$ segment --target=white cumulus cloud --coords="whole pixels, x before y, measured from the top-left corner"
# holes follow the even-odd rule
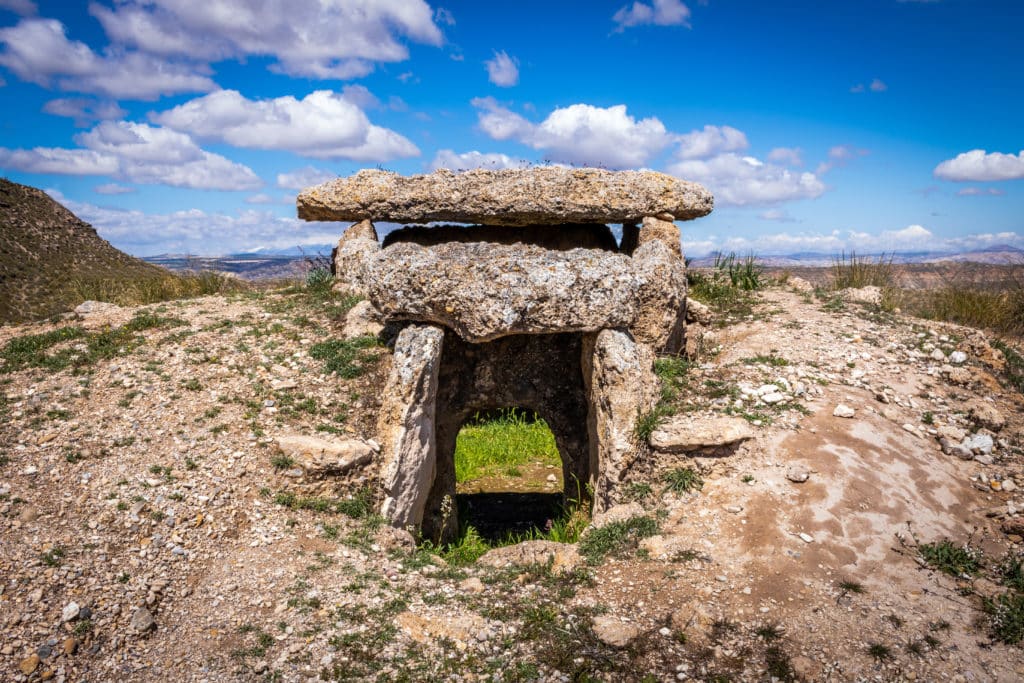
[[[317,168],[311,166],[307,166],[288,173],[277,174],[277,187],[285,189],[300,190],[320,184],[338,177],[337,173]]]
[[[283,74],[323,79],[347,79],[362,76],[372,71],[374,62],[398,62],[408,58],[408,49],[399,39],[406,38],[419,43],[440,46],[444,39],[429,5],[422,0],[251,0],[120,0],[112,8],[98,3],[90,3],[90,11],[100,22],[111,39],[157,55],[212,61],[250,56],[268,56],[277,60],[270,68]]]
[[[0,148],[0,167],[15,168],[24,172],[76,175],[104,175],[141,184],[164,184],[177,187],[218,190],[251,190],[261,187],[263,183],[250,168],[219,155],[202,150],[189,136],[179,132],[126,121],[114,122],[106,121],[87,132],[76,135],[74,140],[82,147],[75,149],[53,148],[14,149]]]
[[[738,205],[750,205],[769,204],[791,200],[816,198],[825,192],[826,186],[815,174],[808,172],[796,172],[778,165],[764,162],[752,156],[740,156],[734,153],[727,153],[703,160],[683,160],[670,165],[668,171],[675,176],[704,184],[715,195],[716,203]]]
[[[729,126],[723,126],[705,125],[702,130],[695,130],[678,137],[679,145],[676,155],[679,159],[696,159],[709,157],[719,153],[740,151],[746,149],[749,145],[746,135],[741,131]]]
[[[654,117],[638,120],[628,114],[625,104],[603,108],[582,103],[554,110],[538,125],[500,105],[494,98],[476,98],[471,103],[479,109],[479,126],[485,133],[498,140],[513,139],[545,152],[552,161],[615,168],[630,168],[642,166],[672,141],[662,122]]]
[[[250,100],[233,90],[223,90],[192,100],[167,111],[151,114],[151,120],[176,130],[184,131],[203,139],[219,140],[238,147],[268,150],[287,150],[307,157],[324,159],[343,158],[361,161],[382,161],[418,155],[420,150],[410,141],[394,131],[371,124],[364,111],[349,98],[354,95],[365,102],[366,91],[357,89],[346,95],[326,90],[316,91],[299,100],[291,96],[260,100]]]
[[[958,181],[994,181],[1024,178],[1024,149],[1016,155],[996,152],[988,153],[984,150],[976,149],[958,155],[952,159],[941,162],[934,170],[934,176],[943,180]]]
[[[511,57],[504,51],[498,52],[496,50],[492,59],[485,61],[485,64],[490,82],[500,87],[512,87],[519,83],[519,72],[517,64],[517,60]]]
[[[215,90],[217,86],[200,68],[170,61],[139,52],[110,49],[103,55],[97,54],[84,43],[67,39],[64,25],[57,20],[31,18],[20,21],[16,26],[0,29],[0,42],[3,46],[0,63],[22,79],[46,87],[54,85],[65,91],[96,93],[115,98],[152,100],[162,95]]]
[[[616,31],[622,31],[626,28],[646,24],[651,24],[664,26],[673,25],[681,25],[689,27],[691,12],[687,6],[679,0],[654,0],[650,3],[645,3],[638,0],[629,5],[625,6],[618,10],[612,18],[617,25]]]
[[[767,160],[792,166],[803,166],[802,150],[799,148],[778,147],[771,150],[767,156]]]
[[[52,115],[70,118],[74,120],[76,126],[83,127],[99,120],[107,120],[120,119],[128,113],[113,101],[94,100],[89,98],[58,98],[45,103],[43,107],[44,112]]]
[[[476,150],[463,153],[457,153],[449,149],[443,149],[438,151],[430,165],[431,170],[443,168],[455,171],[481,168],[490,169],[499,169],[522,168],[530,165],[527,161],[513,158],[501,153],[482,153]]]

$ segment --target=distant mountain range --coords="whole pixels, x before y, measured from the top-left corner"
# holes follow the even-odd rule
[[[996,245],[982,249],[960,252],[910,252],[875,254],[856,253],[856,258],[876,261],[880,259],[898,264],[934,264],[955,262],[964,263],[976,263],[990,265],[1024,265],[1024,250],[1010,245]],[[816,252],[803,252],[789,255],[757,255],[758,261],[769,267],[811,267],[830,266],[837,260],[842,258],[840,254]],[[699,267],[713,266],[717,255],[713,253],[690,261],[691,265]],[[846,254],[848,259],[852,254]]]

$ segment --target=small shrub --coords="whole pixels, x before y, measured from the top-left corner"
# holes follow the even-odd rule
[[[867,653],[878,662],[886,661],[892,657],[892,653],[891,648],[883,644],[877,643],[870,643],[867,649]]]
[[[928,565],[951,576],[958,577],[975,575],[981,570],[982,558],[980,551],[968,545],[958,546],[948,539],[944,539],[940,542],[920,544],[918,550],[921,557]]]
[[[854,251],[847,257],[844,250],[840,257],[834,257],[831,269],[831,289],[836,290],[876,286],[884,290],[893,288],[896,281],[893,263],[894,253],[887,256],[883,253],[874,262],[868,257],[858,257]]]
[[[295,464],[295,460],[289,456],[282,454],[277,454],[279,455],[272,456],[270,461],[275,470],[285,470],[290,468]]]
[[[1004,585],[1017,591],[1024,592],[1024,559],[1020,556],[1007,555],[1000,564],[999,569],[999,573],[1001,581]]]
[[[990,627],[993,637],[997,640],[1009,644],[1018,644],[1024,637],[1024,594],[1013,592],[1007,592],[995,598],[986,598],[983,603],[983,607],[989,618]]]
[[[654,431],[664,422],[665,418],[672,414],[672,409],[667,405],[660,403],[652,409],[648,411],[639,413],[636,422],[634,430],[634,434],[638,442],[643,443],[648,442]]]
[[[443,558],[453,565],[459,567],[471,565],[492,547],[482,538],[473,526],[467,525],[457,540],[446,546],[442,553]]]
[[[683,494],[695,490],[700,490],[703,486],[703,480],[695,470],[689,467],[677,468],[667,471],[662,477],[662,482],[666,484],[666,489],[677,494]]]
[[[627,520],[610,523],[600,528],[590,530],[582,539],[579,545],[579,551],[587,560],[591,564],[598,564],[609,555],[619,555],[631,547],[635,547],[639,540],[657,534],[659,526],[656,520],[647,516],[640,516]]]

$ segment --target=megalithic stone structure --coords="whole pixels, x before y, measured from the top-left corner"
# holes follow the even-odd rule
[[[552,427],[563,463],[564,480],[592,493],[596,512],[618,501],[620,483],[643,452],[635,436],[637,420],[656,402],[655,352],[678,353],[683,343],[687,280],[677,221],[701,217],[713,209],[713,198],[702,186],[656,172],[542,168],[455,173],[444,170],[417,177],[367,170],[302,191],[296,200],[301,219],[352,221],[334,252],[337,286],[366,298],[387,322],[401,326],[379,417],[381,513],[396,526],[415,528],[436,539],[452,533],[458,526],[454,505],[454,441],[464,421],[476,412],[514,406],[537,411]],[[382,246],[373,222],[413,223],[447,221],[471,225],[416,225],[392,232]],[[621,244],[613,239],[608,223],[622,223]]]

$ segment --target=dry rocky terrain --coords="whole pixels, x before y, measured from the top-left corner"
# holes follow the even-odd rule
[[[789,288],[762,291],[751,316],[712,329],[698,362],[680,380],[675,404],[692,427],[732,416],[750,438],[690,453],[648,455],[627,475],[633,500],[608,512],[598,525],[644,518],[635,539],[603,551],[539,542],[497,549],[467,567],[449,563],[373,516],[377,459],[325,478],[276,446],[281,437],[361,440],[372,452],[379,396],[390,361],[389,348],[356,341],[325,354],[319,344],[341,336],[340,309],[299,291],[203,298],[134,310],[95,304],[63,322],[0,327],[0,677],[12,681],[612,680],[1015,681],[1024,676],[1022,649],[997,641],[982,602],[1004,592],[995,567],[1024,543],[1024,401],[1002,382],[1005,359],[976,330],[891,316],[855,303],[830,306]],[[919,545],[947,540],[984,557],[982,571],[954,578],[924,562]],[[664,476],[687,466],[700,475],[703,487],[667,486]]]

